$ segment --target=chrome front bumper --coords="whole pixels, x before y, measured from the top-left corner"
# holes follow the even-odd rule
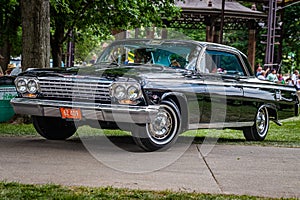
[[[61,117],[60,108],[80,108],[82,115],[82,119],[90,119],[102,121],[118,122],[135,123],[149,123],[154,115],[155,116],[159,109],[159,106],[154,105],[146,106],[119,105],[111,104],[88,103],[84,102],[69,102],[53,100],[30,99],[26,98],[15,98],[11,100],[11,104],[17,114],[23,114],[39,116],[56,117]]]

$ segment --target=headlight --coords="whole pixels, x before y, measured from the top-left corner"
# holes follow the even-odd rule
[[[121,85],[117,85],[114,89],[114,97],[118,99],[119,100],[125,99],[126,97],[126,91],[125,87]]]
[[[33,94],[37,94],[40,90],[40,87],[37,79],[35,78],[19,77],[15,79],[15,83],[17,91],[22,94],[24,95],[22,96],[27,96],[29,95],[25,93]],[[33,97],[32,95],[29,97]]]
[[[134,86],[129,86],[127,90],[128,97],[130,100],[134,100],[138,98],[139,94],[140,93],[138,88]]]
[[[119,103],[124,104],[134,104],[138,103],[135,101],[140,98],[142,95],[141,88],[139,84],[135,82],[116,82],[112,84],[110,88],[110,95],[111,97],[116,99]]]
[[[30,79],[27,84],[27,89],[29,93],[34,94],[38,91],[38,84],[36,80]]]
[[[22,79],[17,79],[16,82],[16,88],[18,92],[23,93],[27,92],[27,85],[26,87],[27,83],[26,80]]]

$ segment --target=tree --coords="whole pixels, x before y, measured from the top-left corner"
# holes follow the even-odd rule
[[[292,69],[292,65],[296,65],[294,67],[299,69],[300,65],[300,12],[300,4],[296,4],[296,5],[289,6],[285,8],[284,12],[283,27],[283,39],[284,37],[283,44],[283,53],[284,61],[286,61],[285,66],[287,69],[286,71]],[[293,58],[289,55],[294,55]]]
[[[22,39],[23,43],[22,48],[22,65],[23,69],[32,68],[30,67],[39,68],[48,67],[50,60],[50,28],[49,1],[45,0],[21,0],[22,22]]]
[[[18,38],[18,34],[20,33],[21,15],[19,2],[16,0],[1,0],[0,3],[0,54],[4,56],[5,58],[4,62],[0,63],[0,64],[4,69],[5,70],[10,59],[11,53],[15,56],[21,54],[21,42]]]
[[[51,0],[51,22],[52,26],[51,35],[51,45],[53,61],[53,66],[60,66],[61,64],[63,44],[67,41],[71,33],[78,32],[82,33],[86,30],[100,37],[104,38],[110,35],[112,30],[125,30],[143,26],[150,26],[154,24],[158,26],[162,24],[162,15],[171,18],[179,12],[179,8],[174,6],[174,0],[152,0],[148,1],[142,0],[129,0],[125,1],[121,0]]]

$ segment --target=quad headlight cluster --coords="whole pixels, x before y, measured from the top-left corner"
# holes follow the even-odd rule
[[[17,77],[15,81],[16,90],[24,96],[33,97],[35,97],[38,92],[40,92],[40,86],[38,80],[35,78],[28,77],[28,78],[21,77]]]
[[[138,83],[122,82],[116,82],[112,84],[110,88],[110,96],[118,101],[119,103],[124,104],[135,104],[137,99],[141,98],[142,94],[140,85]]]

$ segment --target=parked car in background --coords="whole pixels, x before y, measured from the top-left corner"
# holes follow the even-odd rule
[[[50,59],[50,68],[53,68],[53,59]],[[61,61],[61,66],[62,68],[65,67],[64,63],[65,62]]]
[[[10,100],[16,96],[17,96],[17,92],[14,83],[14,77],[8,76],[0,76],[0,122],[6,122],[10,120],[15,114],[13,108],[10,103]]]
[[[10,64],[14,64],[16,66],[21,66],[21,58],[19,57],[15,57],[17,58],[11,58],[10,60]]]
[[[9,74],[11,76],[16,76],[22,72],[21,63],[21,58],[19,57],[15,57],[17,58],[11,58],[10,61],[10,66],[12,66],[12,69]]]
[[[267,135],[270,119],[280,126],[280,120],[298,115],[298,107],[299,103],[295,88],[288,86],[258,80],[253,73],[245,55],[235,48],[218,44],[194,41],[174,40],[149,40],[120,40],[114,42],[104,50],[94,66],[74,69],[41,69],[31,70],[23,73],[14,81],[19,95],[11,101],[16,113],[32,115],[33,123],[39,134],[48,139],[63,140],[73,135],[77,128],[73,121],[79,121],[84,124],[92,121],[100,124],[102,128],[111,129],[120,128],[131,131],[135,143],[148,152],[170,147],[177,139],[178,135],[187,130],[207,128],[226,128],[243,130],[246,140],[263,141]]]

